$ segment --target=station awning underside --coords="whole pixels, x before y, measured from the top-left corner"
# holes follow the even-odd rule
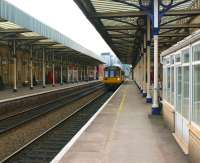
[[[149,16],[148,9],[144,7],[150,5],[147,3],[154,2],[150,0],[74,0],[78,5],[83,12],[90,21],[96,28],[115,53],[120,59],[123,63],[135,64],[137,61],[142,42],[144,37],[143,34],[146,29],[146,18],[148,14]],[[159,51],[161,52],[181,40],[192,33],[190,32],[194,29],[200,28],[200,21],[194,24],[193,20],[200,14],[200,0],[161,0],[162,4],[159,11],[164,13],[161,18],[160,24],[159,41]],[[170,2],[172,3],[170,6]],[[153,41],[151,44],[153,45]]]
[[[0,0],[0,46],[9,46],[14,39],[19,46],[19,50],[20,49],[30,50],[30,45],[36,48],[45,48],[46,51],[52,52],[57,56],[68,56],[72,58],[77,62],[80,60],[89,62],[95,64],[104,63],[100,56],[85,48],[79,44],[75,42],[66,36],[62,34],[48,26],[42,23],[31,16],[25,13],[13,5],[3,0]]]

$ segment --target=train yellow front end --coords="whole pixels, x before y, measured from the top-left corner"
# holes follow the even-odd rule
[[[102,81],[107,87],[111,88],[115,88],[117,87],[124,82],[124,72],[121,67],[117,66],[107,66],[109,67],[105,67],[104,72],[104,77]]]

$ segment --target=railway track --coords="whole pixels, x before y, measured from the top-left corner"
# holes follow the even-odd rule
[[[11,163],[43,163],[50,162],[57,154],[71,139],[81,128],[96,112],[105,101],[111,96],[112,92],[108,92],[103,95],[99,96],[99,97],[94,99],[86,105],[73,113],[57,124],[46,132],[39,136],[34,140],[32,141],[16,152],[2,161],[2,162]]]
[[[16,99],[11,101],[8,101],[0,103],[0,120],[2,120],[8,118],[17,114],[25,112],[34,108],[37,108],[48,103],[51,101],[55,100],[62,96],[73,93],[82,89],[94,86],[98,84],[100,84],[100,82],[93,82],[95,83],[90,83],[82,85],[74,86],[76,87],[71,87],[55,91],[45,93],[31,96],[20,99]],[[39,104],[38,102],[39,100]]]
[[[29,109],[14,115],[12,115],[3,119],[0,120],[0,134],[4,133],[12,129],[30,121],[49,112],[62,107],[63,106],[68,104],[95,91],[104,87],[104,85],[99,83],[100,84],[93,85],[80,90],[71,91],[61,95],[63,95],[64,96],[55,99],[55,100],[49,102]]]

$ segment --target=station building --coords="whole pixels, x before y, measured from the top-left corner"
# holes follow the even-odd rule
[[[79,7],[108,44],[123,64],[132,64],[132,80],[121,85],[108,100],[89,120],[54,158],[51,162],[100,162],[119,163],[123,162],[154,163],[200,163],[200,36],[200,0],[140,0],[136,1],[112,0],[74,0]],[[0,94],[8,88],[12,88],[15,93],[21,87],[28,87],[32,89],[38,85],[46,89],[48,84],[55,86],[57,82],[60,84],[102,79],[103,69],[103,62],[100,57],[53,29],[35,19],[4,0],[0,0],[0,90]],[[66,88],[60,90],[47,90],[52,93],[38,93],[36,89],[37,95],[31,95],[27,98],[36,100],[45,94],[44,103],[49,102],[48,98],[55,100],[54,92],[59,91],[61,95]],[[27,97],[18,97],[8,99],[6,95],[0,104],[3,108],[2,113],[10,109],[3,104],[11,102],[14,107],[16,98],[19,104]],[[87,94],[93,86],[93,93],[97,96],[105,91],[103,84],[97,81],[97,86],[85,84]],[[11,142],[3,133],[0,141],[7,145]],[[2,159],[7,160],[14,155],[2,152]],[[77,85],[69,88],[76,90],[76,99],[80,96]],[[56,138],[53,134],[53,139],[48,143],[54,146]],[[52,154],[51,149],[47,148],[44,153]],[[52,112],[52,119],[57,117]],[[88,103],[91,99],[83,99]],[[79,124],[74,122],[76,129]],[[17,143],[13,137],[12,142]],[[67,93],[65,101],[69,97]],[[35,151],[38,153],[38,146]],[[41,134],[41,130],[36,131]],[[24,133],[19,133],[24,137]],[[21,159],[24,160],[25,154]]]

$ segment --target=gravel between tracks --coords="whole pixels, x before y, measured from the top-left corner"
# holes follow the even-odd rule
[[[73,112],[74,112],[74,110],[79,108],[89,101],[89,100],[94,98],[105,92],[105,90],[99,90],[94,93],[89,95],[82,98],[77,102],[77,101],[70,104],[66,106],[51,112],[41,117],[39,117],[33,120],[14,129],[11,129],[8,133],[4,133],[0,135],[0,160],[4,159],[6,157],[14,152],[36,137],[44,132],[57,123],[63,119],[68,115]]]

